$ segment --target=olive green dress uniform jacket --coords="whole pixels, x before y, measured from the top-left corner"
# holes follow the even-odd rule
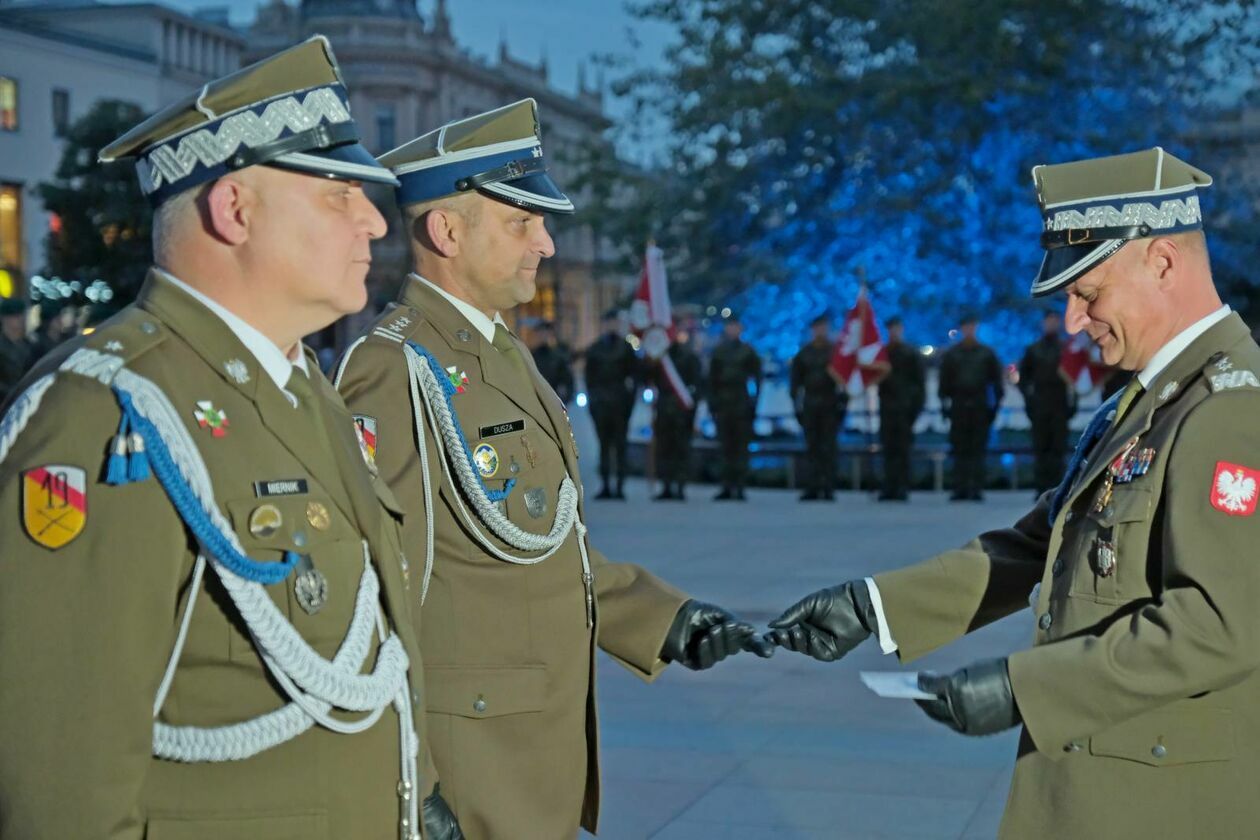
[[[1220,510],[1219,464],[1260,470],[1260,353],[1239,316],[1232,314],[1199,337],[1164,369],[1093,449],[1052,528],[1047,523],[1050,493],[1012,529],[989,532],[959,550],[875,578],[901,659],[906,662],[1028,604],[1028,592],[1036,583],[1034,647],[1011,655],[1008,666],[1014,697],[1025,722],[1001,838],[1179,838],[1252,838],[1260,836],[1260,674],[1260,514],[1254,512],[1256,482],[1235,484],[1237,511]],[[1155,452],[1148,474],[1115,485],[1111,499],[1102,505],[1106,472],[1132,439]],[[1114,544],[1115,570],[1100,574],[1099,541]]]
[[[594,654],[596,644],[641,678],[651,680],[665,667],[658,655],[670,625],[686,596],[635,565],[612,563],[591,547],[596,625],[588,629],[582,570],[575,532],[553,556],[534,566],[516,565],[495,558],[470,536],[453,506],[454,489],[443,478],[431,435],[426,435],[435,509],[426,512],[403,341],[416,342],[468,383],[450,400],[470,448],[486,442],[497,450],[498,470],[484,480],[492,490],[514,477],[518,484],[506,501],[506,514],[516,526],[541,535],[550,531],[559,487],[566,474],[580,487],[576,447],[563,406],[539,374],[522,342],[512,339],[527,369],[528,379],[448,301],[430,287],[412,278],[405,283],[398,303],[386,311],[342,360],[336,382],[352,412],[374,418],[377,430],[376,466],[410,512],[403,541],[414,568],[423,564],[426,534],[422,515],[433,516],[436,547],[431,583],[419,615],[428,694],[428,731],[444,794],[469,839],[559,840],[576,835],[579,824],[594,831],[598,818],[599,786]],[[546,508],[537,519],[529,513],[523,496],[530,490],[545,492]],[[521,554],[491,537],[498,549]]]
[[[398,838],[400,814],[398,718],[392,709],[361,735],[334,734],[318,726],[253,758],[225,763],[181,763],[153,758],[153,705],[189,596],[197,600],[181,658],[160,718],[170,724],[209,727],[248,720],[284,704],[216,574],[207,570],[197,591],[188,592],[197,546],[156,478],[110,487],[102,478],[121,410],[107,385],[76,373],[61,373],[0,467],[0,509],[4,516],[0,584],[0,834],[5,840],[115,838],[162,840]],[[218,503],[251,559],[279,562],[285,549],[306,552],[329,581],[328,601],[312,616],[295,602],[292,578],[267,589],[303,637],[324,657],[333,656],[349,625],[363,560],[360,540],[368,540],[381,583],[383,607],[414,665],[419,662],[400,555],[397,506],[385,485],[369,476],[345,406],[311,360],[310,368],[328,438],[311,435],[308,412],[295,409],[220,318],[166,280],[151,274],[137,302],[91,334],[63,346],[37,367],[28,380],[51,371],[78,347],[121,355],[127,368],[157,383],[180,412],[207,465]],[[86,523],[77,537],[56,551],[37,543],[22,525],[24,471],[52,463],[86,470]],[[270,537],[253,536],[248,525],[250,513],[265,501],[277,506],[284,522]],[[217,438],[192,415],[200,400],[227,414],[227,433]],[[306,482],[301,494],[257,498],[254,482],[280,479]],[[322,504],[329,514],[326,528],[310,524],[309,503]],[[237,359],[246,375],[237,383],[224,368]],[[418,668],[413,670],[413,696],[421,693]]]

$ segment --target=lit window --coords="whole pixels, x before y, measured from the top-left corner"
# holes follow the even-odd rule
[[[18,185],[0,183],[0,268],[21,268],[21,258],[22,254],[21,241],[22,228],[21,219],[21,189]]]
[[[19,126],[18,111],[18,85],[16,79],[0,76],[0,130],[7,131],[17,131]]]
[[[395,112],[393,105],[381,105],[377,107],[375,116],[378,148],[383,152],[391,150],[396,147]]]
[[[56,137],[64,137],[68,133],[70,125],[70,92],[65,89],[57,88],[52,90],[52,113],[54,133]]]

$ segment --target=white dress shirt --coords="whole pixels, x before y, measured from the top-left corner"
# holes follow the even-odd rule
[[[1188,327],[1179,333],[1156,352],[1148,363],[1136,376],[1144,389],[1148,388],[1161,372],[1189,347],[1191,343],[1213,326],[1225,318],[1231,311],[1228,305],[1223,306]],[[866,581],[877,620],[877,632],[882,652],[886,654],[896,652],[897,645],[888,626],[878,588],[873,579],[868,577]]]

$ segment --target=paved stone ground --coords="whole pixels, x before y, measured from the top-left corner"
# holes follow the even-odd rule
[[[599,665],[604,781],[602,840],[789,840],[994,838],[1006,796],[1015,750],[1015,733],[980,739],[964,738],[931,721],[910,701],[878,699],[859,682],[857,671],[897,669],[898,663],[869,642],[839,663],[822,664],[781,650],[768,662],[744,654],[697,674],[674,666],[652,685],[644,684],[603,656]],[[652,503],[644,481],[628,486],[629,502],[591,502],[588,519],[594,541],[610,558],[640,563],[701,599],[714,601],[762,625],[799,597],[821,587],[908,563],[961,543],[983,529],[1012,522],[1031,503],[1027,493],[992,493],[983,504],[950,504],[942,494],[919,494],[908,504],[878,504],[865,494],[842,493],[836,503],[798,503],[795,492],[753,489],[746,504],[712,502],[713,487],[694,486],[686,503]],[[1031,635],[1029,611],[1022,611],[914,664],[945,671],[977,658],[1001,655],[1026,645]],[[581,418],[575,417],[585,454],[595,452]]]

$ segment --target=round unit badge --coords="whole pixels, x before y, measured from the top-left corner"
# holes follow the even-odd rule
[[[497,472],[499,465],[499,458],[497,452],[493,446],[487,443],[481,443],[473,450],[473,460],[482,478],[490,478]]]

